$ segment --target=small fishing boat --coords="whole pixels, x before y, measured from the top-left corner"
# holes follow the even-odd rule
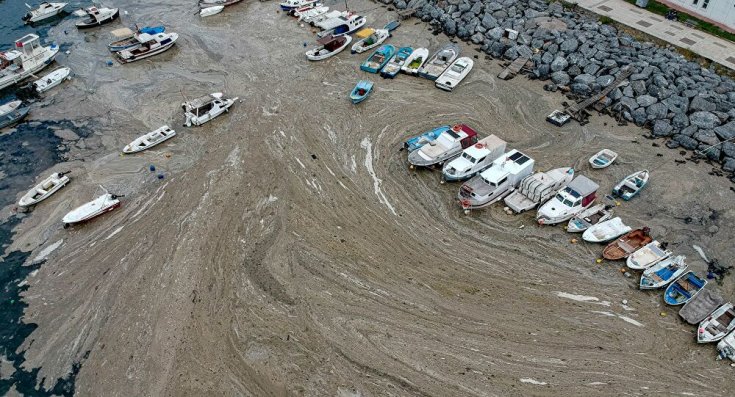
[[[282,11],[288,11],[317,3],[320,0],[285,0],[279,4]]]
[[[291,10],[287,11],[287,15],[297,18],[303,13],[314,8],[314,7],[318,5],[321,6],[321,3],[315,3],[317,2],[296,8],[292,8]]]
[[[613,188],[612,193],[617,196],[627,201],[633,198],[646,185],[649,179],[649,174],[648,170],[644,170],[629,175],[625,178]]]
[[[592,226],[605,221],[611,218],[613,214],[613,211],[611,206],[603,204],[598,204],[581,212],[570,219],[567,225],[567,232],[574,233],[579,233],[583,232]]]
[[[312,26],[324,29],[328,27],[332,27],[332,26],[339,21],[335,20],[340,17],[346,17],[351,14],[347,11],[332,10],[325,13],[321,13],[304,19],[304,21],[308,23]]]
[[[419,149],[409,153],[408,158],[411,168],[416,167],[428,167],[436,165],[443,165],[444,162],[451,159],[460,154],[462,150],[476,144],[478,139],[476,131],[464,124],[457,124],[450,129],[443,132],[434,140],[423,146]]]
[[[75,15],[82,16],[86,16],[86,19],[75,24],[78,29],[87,29],[103,25],[113,21],[119,17],[119,8],[104,8],[90,7],[76,12]]]
[[[24,119],[27,115],[29,111],[29,107],[25,106],[22,106],[22,101],[16,100],[17,101],[12,101],[2,105],[0,105],[0,129],[7,127],[19,122]]]
[[[639,287],[641,290],[662,288],[678,278],[680,276],[684,274],[688,267],[685,261],[686,257],[681,255],[675,257],[671,257],[661,261],[645,270],[642,275],[639,283]]]
[[[293,13],[298,19],[298,21],[308,22],[312,19],[325,14],[329,11],[329,6],[316,6],[304,11],[300,11]]]
[[[70,178],[64,174],[69,172],[58,172],[52,174],[32,188],[20,199],[18,205],[21,207],[28,207],[37,204],[46,199],[70,182]]]
[[[661,248],[659,241],[654,240],[638,250],[629,256],[626,261],[626,265],[631,269],[636,270],[644,270],[669,257],[673,252]]]
[[[185,113],[186,119],[185,126],[190,127],[193,125],[200,126],[226,112],[234,103],[239,98],[228,99],[224,98],[222,93],[217,92],[182,103],[182,107]]]
[[[435,128],[420,135],[410,138],[404,142],[404,147],[409,153],[419,149],[426,144],[438,138],[443,132],[448,131],[451,127],[447,125]]]
[[[394,31],[396,29],[401,25],[400,21],[396,20],[395,20],[388,22],[384,27],[384,29],[388,30],[390,32]]]
[[[51,72],[40,78],[34,82],[32,84],[37,93],[41,93],[45,92],[55,87],[60,84],[65,80],[70,79],[71,69],[67,67],[61,67]]]
[[[324,37],[328,35],[337,36],[348,35],[363,27],[367,21],[365,17],[359,15],[351,14],[346,17],[341,16],[336,18],[336,23],[332,23],[332,27],[325,29],[317,34],[318,37]]]
[[[437,51],[418,71],[419,76],[433,81],[437,79],[458,56],[460,52],[459,46],[453,43],[448,43]]]
[[[572,181],[575,175],[574,169],[570,167],[561,167],[544,172],[538,172],[522,179],[517,188],[504,198],[504,202],[508,208],[516,213],[520,213],[534,208],[544,203],[550,199],[563,187]]]
[[[212,16],[218,14],[224,10],[224,6],[222,5],[216,5],[218,6],[213,6],[201,8],[200,11],[200,17],[203,18],[210,16]]]
[[[124,63],[129,63],[157,55],[168,50],[174,46],[179,36],[177,33],[158,33],[154,35],[150,35],[145,33],[141,33],[136,36],[141,45],[137,47],[117,52],[116,55],[119,62]]]
[[[437,88],[447,91],[452,91],[470,72],[474,64],[473,60],[468,57],[461,57],[456,60],[436,79],[435,84]]]
[[[632,228],[624,224],[620,217],[616,217],[589,227],[588,229],[584,231],[582,237],[584,241],[595,243],[604,243],[612,240],[631,231]]]
[[[719,307],[713,312],[703,321],[699,324],[697,335],[697,343],[705,343],[714,342],[724,338],[727,334],[735,329],[735,310],[732,303],[728,302]]]
[[[368,97],[372,90],[373,86],[373,82],[366,80],[362,80],[357,83],[355,87],[350,94],[350,98],[353,104],[357,104],[363,101]]]
[[[414,50],[410,47],[403,47],[398,49],[396,53],[390,60],[383,68],[380,73],[381,76],[385,78],[394,78],[400,71],[406,60],[411,54]]]
[[[718,293],[712,289],[704,288],[682,307],[679,311],[679,316],[689,324],[693,325],[697,325],[700,323],[719,306],[725,303],[725,299]]]
[[[725,337],[718,343],[717,348],[719,354],[717,359],[722,359],[727,358],[734,362],[735,362],[735,331],[729,334]]]
[[[520,182],[532,173],[535,160],[514,149],[495,160],[490,168],[475,176],[461,186],[457,197],[460,205],[467,215],[471,210],[486,207],[502,199],[518,186]]]
[[[690,271],[676,280],[667,287],[664,294],[664,301],[669,305],[673,305],[673,306],[686,304],[689,301],[701,291],[707,283],[707,280],[698,276],[694,272]]]
[[[143,27],[134,31],[129,28],[123,28],[114,30],[110,33],[119,39],[108,44],[108,49],[112,52],[116,52],[137,47],[142,43],[136,38],[137,34],[144,33],[152,35],[165,32],[165,26],[157,26],[153,27]]]
[[[489,135],[470,147],[465,148],[459,156],[452,160],[445,163],[442,170],[442,183],[446,181],[458,181],[470,178],[483,171],[492,165],[494,161],[504,154],[506,147],[506,142],[495,135]]]
[[[608,149],[603,149],[594,155],[588,160],[592,168],[596,169],[600,169],[605,168],[611,165],[619,155],[615,152]]]
[[[145,134],[137,138],[123,148],[123,153],[129,154],[144,151],[165,141],[172,138],[176,135],[176,132],[168,126],[164,125],[156,130]]]
[[[118,198],[124,196],[120,196],[107,193],[100,196],[94,200],[84,204],[71,211],[64,216],[62,220],[65,229],[72,225],[82,223],[90,220],[105,213],[113,210],[119,207],[121,204]]]
[[[326,59],[335,55],[344,50],[349,45],[352,40],[352,36],[341,36],[335,37],[330,35],[318,39],[317,42],[320,45],[306,52],[306,58],[311,61],[318,61]]]
[[[351,53],[362,53],[370,50],[376,47],[384,42],[390,35],[389,31],[384,29],[376,29],[368,28],[360,31],[356,36],[361,37],[364,37],[351,46]],[[360,33],[363,33],[364,31],[367,35],[364,34],[361,36]]]
[[[418,48],[413,51],[409,57],[405,60],[404,64],[401,68],[401,71],[407,74],[412,75],[416,75],[428,58],[429,54],[429,50],[426,48]]]
[[[48,66],[52,62],[59,51],[59,47],[54,44],[47,46],[43,46],[40,42],[39,36],[34,34],[28,34],[15,41],[13,48],[8,50],[0,51],[0,90],[13,85],[17,84]]]
[[[652,241],[652,239],[649,234],[650,229],[647,228],[637,229],[630,232],[607,245],[603,251],[603,257],[608,260],[619,260],[627,258],[631,254]]]
[[[202,9],[211,7],[216,6],[221,6],[225,7],[233,5],[238,3],[242,1],[243,0],[200,0],[199,3],[199,7]]]
[[[578,175],[567,185],[538,209],[536,219],[540,225],[552,225],[567,221],[580,212],[592,205],[596,199],[596,193],[599,185],[583,175]]]
[[[27,23],[33,23],[41,21],[59,15],[68,4],[69,3],[59,3],[43,2],[36,9],[32,9],[27,3],[26,6],[31,10],[21,18]]]
[[[367,72],[372,73],[377,73],[385,66],[395,53],[395,47],[391,45],[383,45],[374,51],[368,59],[361,64],[360,69]]]

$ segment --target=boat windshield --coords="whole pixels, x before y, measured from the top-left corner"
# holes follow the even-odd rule
[[[472,163],[476,163],[477,161],[477,159],[476,159],[467,153],[463,153],[462,156],[465,159],[471,162]]]
[[[462,64],[457,63],[453,65],[451,69],[454,73],[461,74],[463,70],[464,70],[466,66],[463,64]]]
[[[575,204],[571,201],[567,199],[565,199],[564,201],[563,199],[563,204],[569,207],[575,206],[573,205]]]

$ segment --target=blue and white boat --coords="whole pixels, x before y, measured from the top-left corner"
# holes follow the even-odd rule
[[[367,72],[374,73],[378,73],[390,60],[396,51],[394,45],[383,45],[372,53],[370,57],[364,62],[361,64],[360,69]]]
[[[653,266],[645,270],[642,275],[640,281],[639,286],[641,290],[650,289],[655,289],[663,287],[674,281],[686,271],[688,266],[685,261],[686,257],[682,255],[674,257],[670,257],[657,263]]]
[[[647,183],[649,179],[649,170],[643,170],[627,176],[613,188],[612,193],[626,201],[630,200],[640,192]]]
[[[0,106],[0,129],[5,127],[10,126],[20,121],[27,116],[29,109],[27,106],[22,106],[22,101],[17,100],[1,105]]]
[[[424,145],[430,142],[435,140],[445,131],[449,130],[451,127],[447,125],[444,125],[423,133],[423,134],[410,138],[404,142],[404,147],[409,153],[421,148]]]
[[[353,104],[357,104],[365,100],[370,94],[372,90],[373,86],[373,82],[366,80],[362,80],[357,83],[355,87],[350,94],[350,98]]]
[[[702,290],[707,283],[705,279],[698,277],[694,272],[690,271],[675,281],[666,288],[664,295],[664,301],[669,305],[683,305],[689,301]]]
[[[385,78],[394,78],[401,70],[407,59],[411,54],[413,52],[413,48],[409,47],[401,47],[391,59],[385,67],[381,70],[380,75]]]
[[[115,52],[135,48],[140,46],[140,41],[136,38],[137,34],[145,33],[146,34],[153,35],[165,32],[165,26],[156,26],[154,27],[145,27],[138,29],[136,33],[130,29],[124,28],[113,31],[112,34],[122,38],[109,44],[108,43],[108,48],[111,52]]]
[[[306,6],[315,4],[319,0],[285,0],[279,4],[281,10],[286,11],[290,11],[294,9]]]

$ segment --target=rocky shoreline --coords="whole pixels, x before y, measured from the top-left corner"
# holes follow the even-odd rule
[[[713,162],[719,162],[731,181],[735,182],[735,82],[728,77],[721,76],[669,48],[663,48],[648,42],[639,42],[635,38],[589,16],[565,9],[561,3],[525,0],[379,0],[400,9],[414,8],[416,16],[446,34],[480,46],[481,51],[495,58],[512,60],[518,57],[527,57],[534,61],[530,77],[549,82],[543,89],[568,93],[575,97],[589,97],[611,84],[626,67],[632,68],[632,74],[623,85],[613,90],[605,99],[608,111],[617,117],[649,129],[654,137],[667,139],[666,146],[670,148],[682,148],[695,151]],[[518,31],[517,38],[507,38],[506,29]]]

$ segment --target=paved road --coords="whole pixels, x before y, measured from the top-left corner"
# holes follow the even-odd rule
[[[607,16],[621,23],[668,42],[676,46],[690,50],[705,58],[709,59],[730,69],[735,71],[735,43],[722,39],[698,30],[690,28],[679,22],[667,20],[663,17],[632,5],[622,0],[569,0],[569,1],[597,14]]]

